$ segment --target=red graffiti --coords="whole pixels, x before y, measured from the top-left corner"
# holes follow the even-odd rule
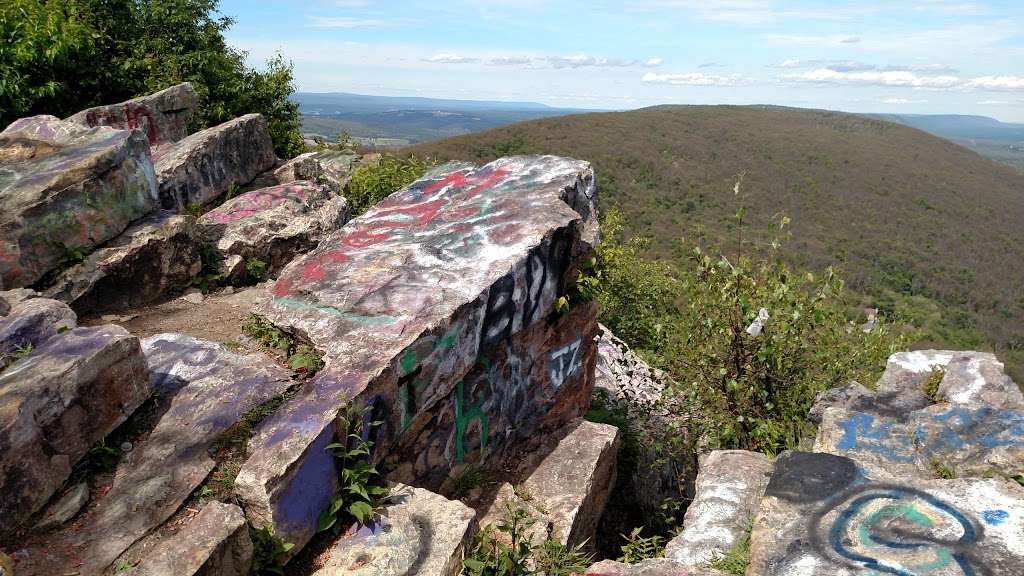
[[[155,144],[160,140],[160,136],[157,132],[157,124],[152,113],[147,106],[136,103],[126,102],[119,111],[113,106],[89,110],[86,114],[86,124],[91,127],[106,126],[118,129],[133,129],[143,128],[150,144]]]
[[[227,224],[256,215],[265,211],[290,203],[299,205],[308,203],[309,192],[303,186],[293,185],[284,185],[275,187],[257,190],[245,194],[207,213],[202,218],[220,224]]]

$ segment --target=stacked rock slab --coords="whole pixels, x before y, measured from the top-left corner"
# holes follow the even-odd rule
[[[155,93],[116,104],[100,106],[84,110],[70,116],[67,120],[89,127],[106,126],[123,130],[140,130],[146,137],[151,146],[155,146],[175,142],[188,136],[188,123],[193,111],[198,103],[198,96],[191,84],[186,82]]]
[[[239,282],[246,280],[246,263],[253,259],[261,261],[266,267],[263,273],[274,276],[298,254],[306,252],[315,247],[321,239],[345,224],[349,217],[348,205],[344,197],[336,194],[326,186],[308,181],[298,181],[290,183],[251,191],[230,200],[203,215],[199,220],[206,240],[215,245],[220,255],[225,278]]]
[[[472,538],[476,524],[474,511],[460,502],[452,501],[426,490],[398,484],[394,486],[387,506],[379,519],[369,526],[355,526],[338,540],[326,554],[324,565],[313,576],[458,576],[462,571],[462,561]]]
[[[688,566],[681,565],[664,558],[644,560],[636,564],[626,564],[610,560],[606,560],[593,565],[584,572],[582,576],[726,576],[725,573],[708,568]]]
[[[875,478],[851,459],[830,454],[791,452],[778,457],[752,533],[750,565],[746,573],[761,576],[809,576],[823,574],[838,576],[864,576],[872,574],[1001,575],[1024,574],[1024,487],[999,478],[967,478],[944,480],[896,480]]]
[[[156,199],[156,181],[148,144],[144,135],[138,132],[104,127],[88,128],[50,116],[36,116],[15,121],[0,134],[0,289],[31,286],[52,270],[79,257],[125,230],[130,223],[153,210]]]
[[[247,576],[251,573],[253,557],[253,546],[243,512],[237,506],[214,501],[205,504],[196,516],[188,521],[175,536],[162,542],[149,551],[143,559],[130,573],[135,576]]]
[[[100,440],[128,417],[150,394],[147,370],[138,339],[115,325],[92,328],[59,329],[0,373],[0,537],[13,533],[59,489],[77,462]],[[32,299],[19,308],[49,303],[65,305],[42,299]],[[6,323],[21,313],[17,307],[13,315],[3,319]],[[65,314],[57,323],[66,328]]]
[[[135,223],[120,236],[91,254],[82,262],[63,271],[45,292],[45,296],[66,302],[80,314],[114,311],[149,303],[168,293],[188,288],[202,267],[201,252],[202,237],[193,216],[176,214],[169,211],[160,211]]]
[[[277,162],[265,120],[260,114],[249,114],[193,134],[175,143],[159,147],[154,153],[159,201],[161,208],[183,212],[193,205],[203,205],[228,191],[231,187],[247,184]]]
[[[453,468],[486,464],[526,445],[525,440],[546,427],[557,428],[585,411],[591,390],[596,324],[592,305],[581,305],[559,319],[552,307],[574,279],[579,260],[590,253],[597,234],[594,175],[586,162],[548,156],[506,158],[479,168],[464,164],[443,166],[382,202],[285,268],[271,292],[264,314],[279,327],[311,343],[325,355],[326,367],[291,400],[261,425],[250,444],[250,455],[235,485],[251,522],[258,527],[274,525],[278,533],[301,549],[315,531],[317,518],[337,488],[335,465],[324,447],[335,439],[338,413],[352,400],[366,408],[368,421],[383,421],[371,434],[377,457],[398,467],[393,479],[435,489]]]
[[[359,160],[359,156],[353,152],[341,150],[324,150],[317,152],[309,152],[298,156],[287,162],[278,168],[273,173],[277,181],[282,184],[304,180],[320,183],[325,185],[337,194],[342,194]]]

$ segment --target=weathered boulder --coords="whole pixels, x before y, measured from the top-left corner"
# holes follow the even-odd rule
[[[184,212],[189,206],[205,204],[225,193],[229,188],[246,184],[275,164],[276,158],[264,118],[258,114],[249,114],[188,136],[175,143],[160,147],[154,154],[159,201],[161,208]]]
[[[684,531],[667,543],[665,556],[681,564],[692,566],[704,566],[716,558],[723,557],[745,537],[758,511],[760,503],[772,471],[772,461],[762,454],[740,450],[713,451],[702,457],[696,483],[694,499],[687,509],[684,520]]]
[[[169,518],[210,473],[216,464],[206,451],[214,440],[250,410],[284,392],[291,384],[290,373],[262,354],[243,354],[232,352],[222,345],[177,334],[162,334],[145,339],[142,345],[150,370],[150,379],[161,404],[169,405],[150,434],[120,462],[111,488],[74,530],[59,534],[43,550],[33,551],[35,573],[47,574],[75,558],[84,574],[99,574],[134,543]]]
[[[317,152],[311,152],[300,155],[285,163],[274,171],[274,176],[280,184],[303,180],[316,182],[325,185],[336,194],[342,194],[353,172],[359,161],[359,156],[351,151],[333,150],[324,150]]]
[[[83,110],[71,116],[66,120],[89,127],[106,126],[123,130],[140,130],[145,134],[151,146],[175,142],[188,136],[188,123],[193,111],[198,104],[198,96],[191,84],[186,82],[168,88],[149,95],[136,98],[117,104],[100,106]]]
[[[58,490],[71,471],[71,467],[96,443],[127,418],[151,393],[146,364],[138,339],[116,325],[92,328],[76,328],[46,340],[28,356],[17,361],[0,374],[0,535],[14,531]]]
[[[48,507],[43,517],[36,525],[36,531],[47,531],[66,523],[82,509],[88,501],[89,495],[89,486],[87,482],[80,482],[67,491],[55,502]]]
[[[4,317],[8,315],[11,309],[11,304],[7,300],[1,292],[0,294],[0,317]]]
[[[599,324],[598,356],[595,375],[595,389],[603,390],[610,401],[631,416],[640,416],[652,413],[666,386],[666,377],[662,371],[651,367],[631,350],[626,343],[619,339],[605,326]]]
[[[77,325],[77,316],[66,304],[50,299],[34,298],[15,305],[8,315],[0,319],[0,372],[19,355],[29,353],[57,334],[73,328]]]
[[[1024,395],[1019,387],[1005,374],[1003,365],[993,354],[974,352],[970,353],[958,353],[945,365],[945,373],[937,391],[938,397],[952,404],[973,407],[983,406],[998,409],[1024,409]]]
[[[371,525],[362,527],[354,526],[333,544],[326,554],[324,564],[313,576],[458,576],[462,570],[462,562],[466,549],[470,545],[476,526],[474,511],[460,502],[452,501],[429,491],[399,484],[393,487],[390,502],[380,518]]]
[[[751,559],[747,574],[770,576],[808,576],[826,574],[836,576],[861,576],[869,574],[1019,574],[1024,572],[1024,487],[999,479],[967,479],[912,481],[876,480],[859,468],[854,461],[836,455],[792,452],[779,456],[760,509],[751,538]]]
[[[722,572],[708,568],[688,566],[684,566],[664,558],[644,560],[636,564],[627,564],[610,560],[605,560],[591,566],[584,572],[582,576],[726,576]]]
[[[141,133],[104,127],[88,128],[50,116],[36,116],[15,121],[0,134],[0,289],[31,286],[49,272],[76,259],[125,230],[131,222],[150,212],[156,203],[156,182],[148,144]]]
[[[553,157],[505,158],[479,169],[466,165],[445,165],[382,202],[321,242],[318,248],[288,264],[273,287],[264,314],[281,329],[303,337],[324,353],[325,369],[262,425],[250,444],[251,457],[242,468],[235,486],[252,524],[271,525],[300,548],[315,531],[317,516],[338,486],[333,461],[323,448],[333,440],[338,413],[352,398],[369,409],[371,420],[385,422],[372,432],[377,457],[399,464],[393,479],[436,489],[455,466],[486,464],[521,449],[543,429],[556,429],[585,411],[591,390],[596,326],[593,303],[581,305],[559,319],[552,313],[555,302],[574,279],[579,260],[591,252],[587,237],[597,238],[594,178],[588,163]],[[582,204],[590,207],[585,215],[570,207]]]
[[[248,576],[252,570],[253,546],[242,509],[234,505],[212,501],[205,504],[196,516],[191,519],[172,537],[161,542],[147,553],[141,562],[129,573],[133,576]]]
[[[349,216],[348,205],[344,197],[335,194],[325,186],[307,181],[298,181],[283,185],[251,191],[228,201],[203,215],[199,221],[204,230],[204,237],[216,246],[225,266],[223,271],[227,278],[238,282],[246,279],[246,263],[252,258],[265,263],[265,275],[274,275],[297,255],[308,251],[315,247],[323,237],[344,225]]]
[[[525,507],[536,521],[530,535],[535,544],[540,545],[549,537],[569,547],[593,542],[596,528],[615,482],[617,453],[619,444],[619,430],[613,426],[582,421],[558,442],[554,449],[521,481],[515,490],[507,483],[500,490],[492,505],[480,521],[481,526],[496,524],[502,520],[508,505]]]
[[[202,237],[194,217],[162,210],[134,224],[120,236],[91,254],[82,262],[62,272],[44,293],[48,297],[67,302],[79,313],[111,312],[149,303],[169,293],[187,288],[202,268],[201,249]]]

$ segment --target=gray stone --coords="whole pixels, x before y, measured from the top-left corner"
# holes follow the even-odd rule
[[[713,451],[702,457],[696,482],[694,499],[687,509],[684,520],[684,531],[669,542],[666,548],[666,557],[678,563],[693,566],[704,566],[716,558],[724,557],[732,548],[744,538],[755,517],[772,471],[772,461],[762,454],[739,450]]]
[[[605,560],[593,565],[584,572],[582,576],[726,576],[722,572],[708,568],[684,566],[664,558],[644,560],[636,564],[627,564],[610,560]]]
[[[476,526],[474,511],[460,502],[450,500],[429,491],[399,484],[393,487],[391,501],[379,519],[370,526],[354,527],[335,542],[329,550],[323,566],[313,576],[458,576],[462,570],[462,562],[466,549],[470,545]]]
[[[201,236],[194,217],[163,210],[134,224],[125,233],[88,256],[83,262],[65,270],[45,292],[45,296],[67,302],[79,313],[109,312],[148,304],[167,294],[190,287],[193,279],[201,270]]]
[[[252,568],[253,546],[242,509],[234,505],[213,501],[205,504],[196,516],[187,522],[175,536],[165,540],[152,548],[130,574],[134,576],[248,576]]]
[[[593,306],[585,304],[553,323],[543,322],[593,246],[585,238],[596,237],[595,186],[589,163],[554,157],[514,157],[477,168],[462,164],[439,167],[411,186],[396,193],[321,242],[317,249],[289,263],[270,290],[271,300],[262,311],[277,327],[306,339],[324,354],[325,368],[257,431],[235,486],[250,520],[256,526],[272,525],[299,548],[313,535],[318,515],[338,487],[334,462],[323,448],[333,440],[338,412],[353,399],[372,409],[373,419],[385,422],[373,433],[377,454],[399,466],[395,480],[436,489],[455,467],[495,462],[526,446],[541,428],[556,429],[585,411],[590,395],[596,326]],[[573,209],[572,205],[586,205],[586,215]]]
[[[49,272],[78,258],[124,231],[130,223],[153,210],[156,200],[156,181],[147,141],[141,133],[104,127],[88,128],[50,116],[36,116],[15,121],[0,134],[0,290],[33,285]]]
[[[71,467],[95,444],[125,420],[151,393],[146,364],[138,339],[116,325],[92,328],[76,328],[48,339],[31,354],[13,364],[0,374],[0,536],[14,531],[58,490],[71,471]]]
[[[1005,374],[1003,364],[991,354],[973,352],[954,356],[945,367],[945,373],[938,389],[938,396],[952,404],[976,407],[985,406],[998,409],[1024,409],[1024,395],[1019,387]]]
[[[827,454],[785,453],[776,460],[775,471],[763,498],[751,539],[751,562],[747,573],[762,576],[866,576],[870,574],[1019,574],[1024,572],[1024,487],[999,479],[967,479],[912,481],[876,480],[849,459]]]
[[[1,293],[0,296],[0,317],[4,317],[8,315],[11,309],[11,305]]]
[[[168,88],[149,95],[136,98],[117,104],[100,106],[84,110],[70,116],[67,120],[89,127],[106,126],[123,130],[139,130],[146,135],[149,143],[154,146],[179,141],[188,135],[188,123],[193,111],[198,104],[199,98],[191,84],[186,82]]]
[[[34,290],[29,288],[17,288],[0,292],[0,299],[4,300],[12,307],[16,306],[20,303],[30,299],[40,297],[40,294]]]
[[[322,151],[305,153],[285,163],[274,171],[274,176],[280,184],[303,180],[316,182],[325,185],[336,194],[341,194],[344,190],[359,161],[359,156],[351,151],[324,150]]]
[[[14,306],[8,315],[0,319],[0,373],[18,356],[37,348],[57,334],[73,328],[77,325],[77,316],[67,305],[51,299],[37,298],[24,301]]]
[[[206,239],[215,245],[225,263],[224,274],[234,282],[249,280],[245,264],[252,259],[258,259],[266,265],[265,276],[274,276],[297,255],[313,249],[323,237],[343,226],[349,217],[348,205],[344,197],[335,194],[325,186],[307,181],[299,181],[288,184],[255,190],[234,198],[202,216],[199,221]]]
[[[206,204],[223,194],[233,185],[241,186],[251,181],[258,175],[275,164],[276,158],[264,118],[258,114],[249,114],[188,136],[175,143],[159,148],[154,155],[159,194],[159,203],[163,208],[183,212],[190,206]]]
[[[595,375],[595,389],[604,390],[607,396],[630,415],[639,417],[653,412],[667,384],[667,379],[662,371],[652,368],[606,327],[599,324],[598,358]]]
[[[202,304],[204,300],[204,296],[201,290],[195,289],[188,289],[181,297],[181,299],[192,304],[197,305]]]
[[[89,495],[89,485],[85,482],[80,482],[66,492],[54,503],[49,507],[41,521],[35,526],[38,531],[46,531],[57,527],[67,522],[77,514],[85,505],[88,501]]]
[[[828,389],[820,392],[816,395],[815,402],[808,415],[808,420],[815,424],[821,424],[825,411],[831,407],[844,408],[856,406],[868,409],[874,406],[875,392],[856,382],[852,382],[846,386]]]
[[[122,459],[110,489],[84,517],[75,530],[61,534],[36,555],[45,559],[46,564],[35,567],[39,574],[53,573],[73,559],[81,563],[82,573],[99,574],[134,543],[168,519],[213,470],[215,463],[207,453],[213,441],[250,410],[282,393],[291,385],[290,372],[278,366],[264,354],[236,354],[220,344],[177,334],[162,334],[145,339],[142,345],[151,371],[150,378],[162,405],[169,405],[150,434]]]

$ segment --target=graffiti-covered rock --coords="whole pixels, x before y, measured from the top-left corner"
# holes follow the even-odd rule
[[[359,160],[359,156],[351,151],[337,150],[324,150],[317,152],[311,152],[300,155],[277,168],[273,173],[278,182],[282,184],[303,180],[311,181],[326,185],[336,194],[342,194]]]
[[[254,259],[262,263],[255,280],[260,280],[265,275],[274,275],[297,255],[308,251],[315,247],[322,238],[344,225],[349,216],[348,204],[344,198],[323,185],[307,181],[296,182],[251,191],[230,200],[203,215],[199,221],[207,241],[214,243],[226,266],[223,271],[226,277],[235,281],[242,281],[256,273],[246,269],[246,263]]]
[[[664,558],[644,560],[635,564],[627,564],[611,560],[605,560],[591,566],[584,572],[582,576],[725,576],[725,573],[713,569],[701,567],[685,566]]]
[[[77,325],[77,316],[67,305],[51,299],[33,298],[15,305],[6,317],[0,318],[0,372],[18,357],[30,354],[46,341],[59,333],[72,329]]]
[[[121,423],[150,395],[151,389],[147,375],[147,367],[138,340],[116,325],[91,328],[75,328],[48,339],[30,353],[0,373],[0,535],[14,531],[58,490],[71,472],[72,467],[96,443]]]
[[[671,540],[666,547],[666,557],[684,565],[703,566],[715,559],[723,557],[745,537],[758,511],[760,503],[772,471],[772,460],[761,454],[740,450],[712,451],[702,457],[696,482],[694,499],[686,510],[683,532]]]
[[[123,232],[131,223],[153,210],[156,199],[156,182],[147,140],[141,133],[104,127],[88,128],[50,116],[36,116],[15,121],[0,134],[0,289],[31,286],[52,270],[80,259],[99,245]]]
[[[855,576],[878,574],[1018,574],[1024,569],[1024,487],[1002,479],[963,479],[912,481],[878,480],[859,467],[853,460],[829,454],[790,452],[778,458],[752,533],[750,565],[747,573],[768,576],[818,575]]]
[[[136,222],[120,236],[91,254],[82,262],[62,272],[45,292],[45,296],[69,303],[79,313],[118,311],[152,302],[167,294],[187,288],[202,268],[201,249],[202,238],[193,216],[178,215],[170,211],[162,211]]]
[[[252,570],[253,546],[242,510],[236,505],[212,501],[204,504],[198,514],[192,518],[176,533],[148,550],[140,563],[130,573],[137,576],[248,576]]]
[[[186,82],[168,88],[155,93],[116,104],[100,106],[81,111],[66,119],[88,127],[107,126],[123,130],[139,130],[146,135],[151,146],[175,142],[188,136],[188,122],[200,99],[191,84]]]
[[[323,565],[313,576],[457,576],[462,573],[462,561],[476,528],[475,512],[460,502],[450,500],[426,490],[399,484],[393,487],[389,503],[378,519],[368,526],[354,526],[334,543],[321,558],[326,557]]]
[[[240,186],[248,183],[277,162],[265,119],[260,114],[249,114],[193,134],[177,142],[158,148],[154,154],[160,207],[182,212],[192,205],[203,205],[223,194],[233,186]]]
[[[75,529],[56,535],[45,547],[54,551],[32,555],[40,559],[33,569],[39,574],[55,573],[72,558],[81,563],[82,573],[100,574],[135,542],[168,519],[213,470],[215,463],[207,451],[213,441],[250,410],[282,393],[291,385],[290,372],[278,366],[266,355],[233,353],[223,345],[178,334],[162,334],[145,339],[141,345],[150,369],[152,386],[161,405],[166,407],[152,431],[120,461],[112,486]]]
[[[255,525],[273,524],[299,547],[315,532],[317,517],[337,487],[333,461],[323,448],[334,439],[337,412],[353,399],[369,408],[369,420],[385,422],[372,432],[378,458],[391,457],[405,464],[396,479],[435,488],[454,466],[481,463],[506,452],[542,425],[555,428],[585,411],[592,385],[594,308],[587,303],[558,320],[553,306],[574,279],[580,260],[591,253],[590,237],[597,238],[593,171],[586,162],[547,156],[506,158],[478,168],[463,164],[442,166],[379,204],[321,242],[317,249],[289,263],[270,290],[272,298],[262,312],[277,326],[306,340],[322,352],[327,366],[285,406],[266,421],[251,442],[251,456],[240,472],[236,486]]]

